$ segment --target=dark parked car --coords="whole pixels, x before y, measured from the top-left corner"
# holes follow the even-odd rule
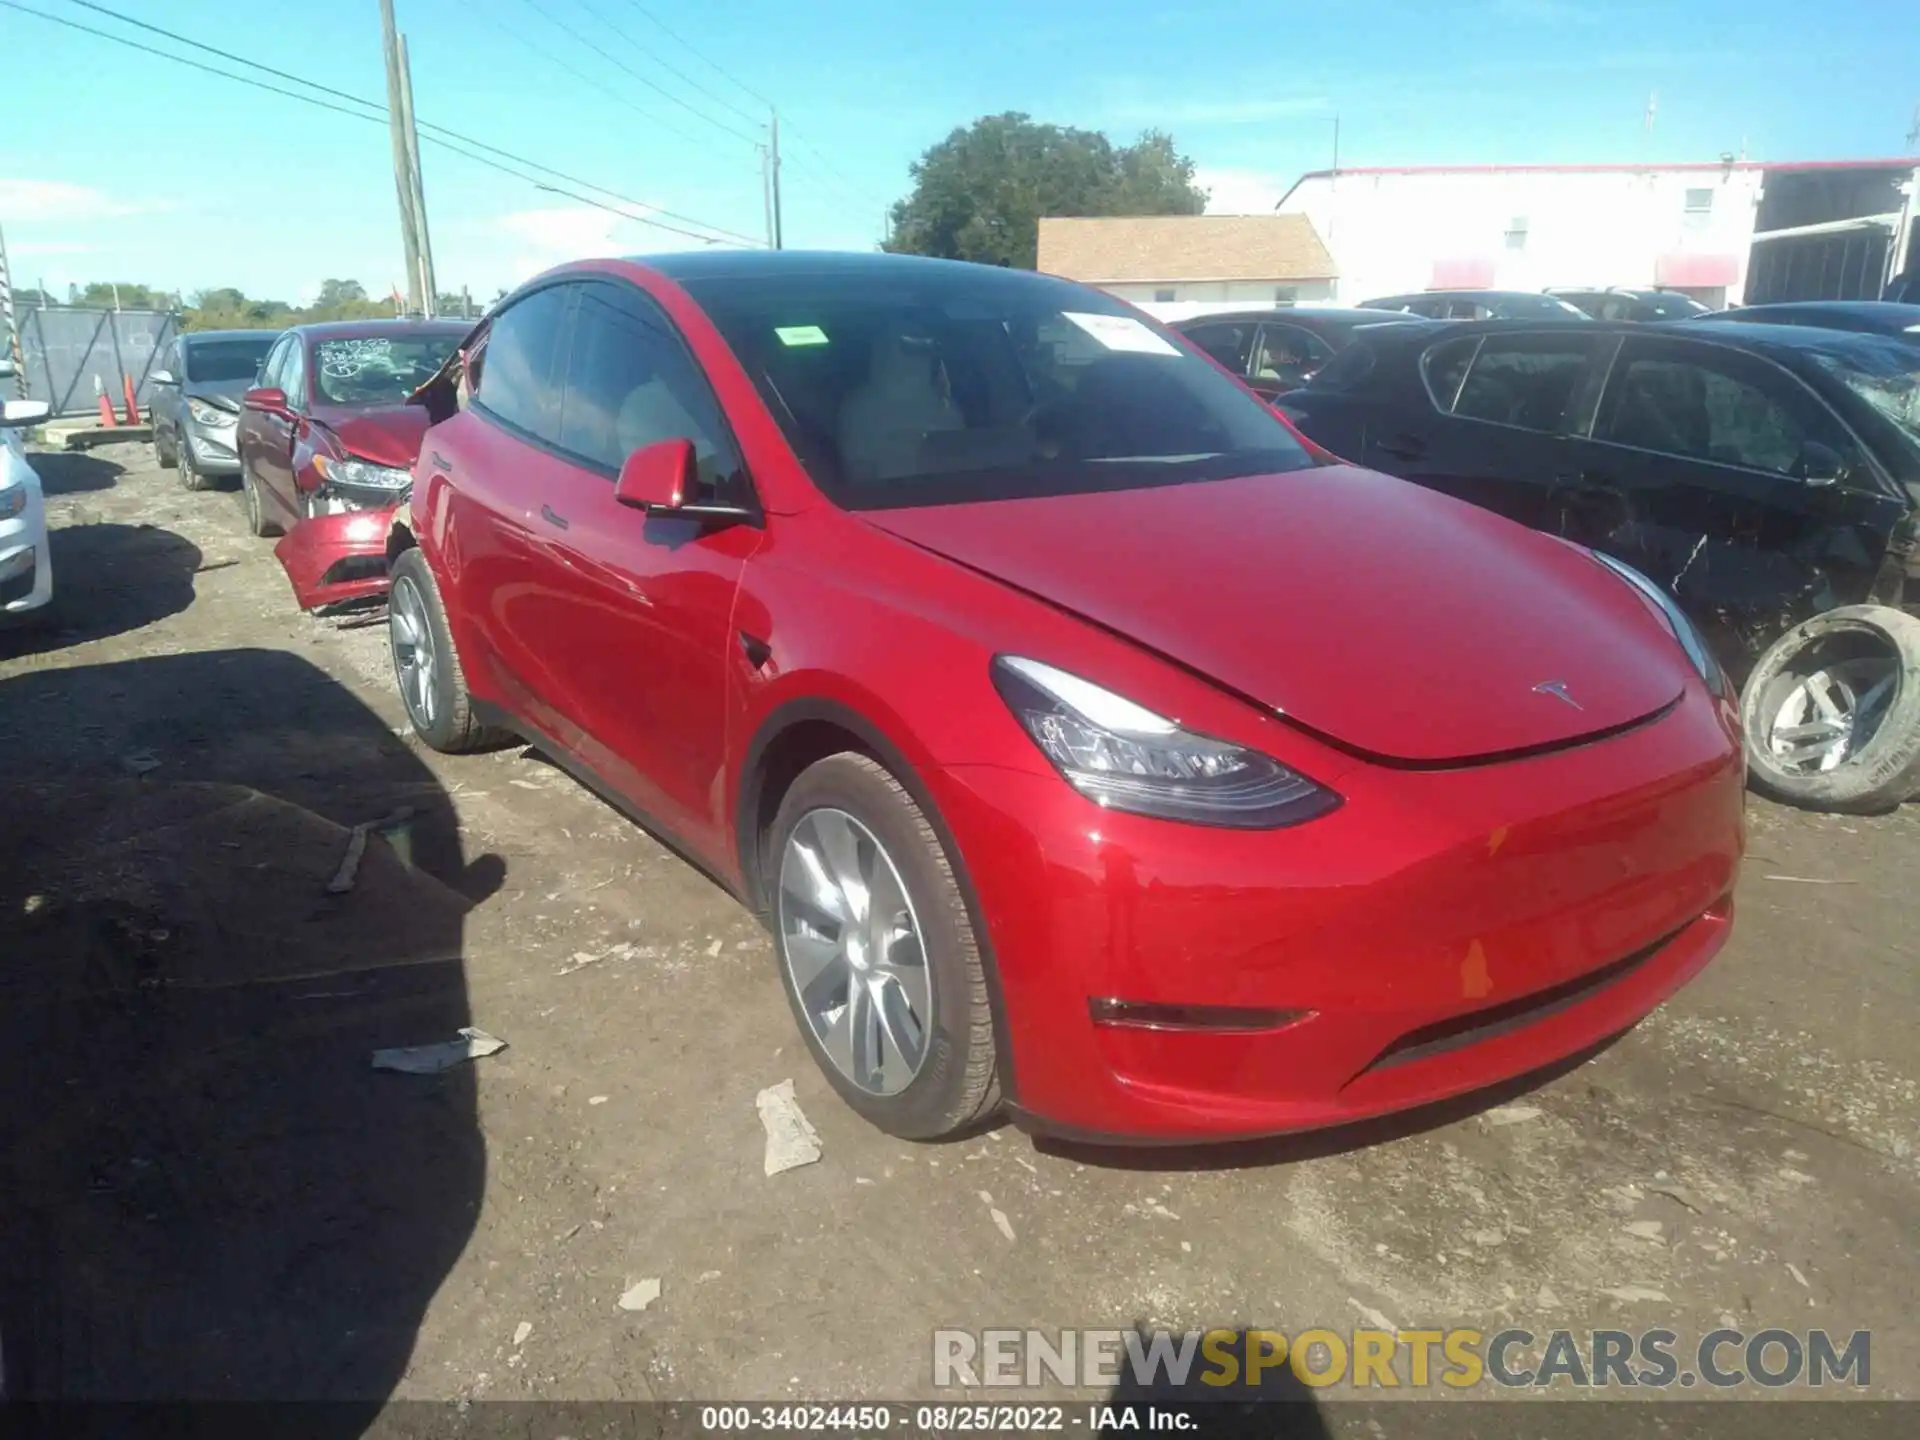
[[[1584,311],[1562,299],[1539,292],[1482,290],[1437,290],[1418,293],[1377,298],[1360,302],[1361,308],[1394,311],[1434,320],[1541,319],[1580,320],[1590,318]]]
[[[385,514],[406,496],[427,420],[420,407],[406,403],[416,388],[437,374],[472,323],[392,319],[326,323],[295,327],[284,334],[263,367],[255,388],[245,392],[237,445],[250,529],[258,536],[286,535],[275,548],[302,608],[365,599],[386,590]]]
[[[1890,337],[1781,326],[1699,324],[1654,327],[1591,321],[1576,325],[1499,322],[1428,332],[1383,329],[1358,341],[1280,407],[1311,439],[1354,463],[1396,474],[1617,557],[1653,578],[1681,604],[1737,681],[1773,669],[1769,648],[1808,617],[1867,602],[1893,607],[1920,600],[1915,551],[1920,484],[1920,348]],[[1915,703],[1896,682],[1905,639],[1883,635],[1874,669],[1861,651],[1799,666],[1800,690],[1748,696],[1747,740],[1762,785],[1803,803],[1863,804],[1868,796],[1837,793],[1838,770],[1866,771],[1883,705]],[[1795,776],[1820,782],[1795,793]]]
[[[164,467],[178,466],[181,482],[189,490],[206,489],[211,478],[240,473],[234,439],[242,395],[253,383],[262,361],[278,338],[278,332],[261,330],[199,332],[177,336],[162,349],[149,376],[152,438],[157,462]]]
[[[1817,301],[1760,305],[1710,313],[1698,318],[1716,323],[1731,323],[1803,326],[1886,335],[1905,335],[1920,345],[1920,303],[1908,304],[1868,301]]]
[[[1421,323],[1410,316],[1396,316],[1354,307],[1272,308],[1198,316],[1173,326],[1224,366],[1245,379],[1254,390],[1270,398],[1304,384],[1357,335],[1379,326]]]
[[[1711,308],[1682,293],[1670,290],[1606,287],[1598,289],[1557,288],[1549,292],[1552,297],[1570,303],[1595,319],[1628,321],[1646,323],[1690,318],[1712,313]]]

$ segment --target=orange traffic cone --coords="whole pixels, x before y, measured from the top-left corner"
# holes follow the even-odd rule
[[[103,390],[99,397],[99,409],[102,428],[117,428],[118,422],[109,399]]]
[[[129,426],[138,426],[140,419],[133,382],[130,376],[123,373],[123,390],[125,402],[125,423]]]

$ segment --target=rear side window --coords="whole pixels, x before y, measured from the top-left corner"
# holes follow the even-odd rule
[[[1427,350],[1422,358],[1421,369],[1433,403],[1442,411],[1451,412],[1460,390],[1461,381],[1480,343],[1479,336],[1470,336],[1444,342]]]
[[[1374,371],[1377,361],[1377,353],[1372,343],[1365,339],[1356,339],[1332,358],[1311,380],[1312,387],[1319,391],[1353,391]]]
[[[1330,347],[1319,337],[1298,326],[1270,323],[1263,326],[1259,357],[1254,378],[1297,384],[1303,383],[1326,364],[1333,354]]]
[[[560,424],[560,447],[609,471],[616,471],[633,451],[671,438],[693,441],[703,488],[709,497],[723,489],[739,469],[712,393],[665,317],[647,298],[625,287],[606,283],[580,285],[573,322]]]
[[[479,407],[509,425],[547,443],[557,443],[560,414],[559,390],[555,378],[555,363],[570,294],[568,286],[550,286],[522,298],[496,315],[489,327],[474,398]]]
[[[1552,335],[1488,336],[1473,359],[1452,410],[1456,416],[1548,433],[1557,432],[1587,371],[1591,346],[1579,339]]]
[[[1185,332],[1189,340],[1229,370],[1243,376],[1249,374],[1249,355],[1256,326],[1251,322],[1221,322],[1195,327]]]

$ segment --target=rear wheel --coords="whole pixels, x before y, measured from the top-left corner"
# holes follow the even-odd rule
[[[417,547],[404,550],[391,565],[389,596],[389,636],[396,681],[414,731],[432,748],[447,753],[462,753],[504,743],[512,737],[506,732],[483,724],[475,718],[464,674],[447,625],[441,596],[429,566]]]
[[[814,1060],[848,1105],[885,1132],[911,1139],[937,1139],[968,1128],[996,1110],[1000,1100],[992,1009],[981,954],[952,864],[922,808],[891,773],[866,755],[848,752],[822,759],[799,775],[781,802],[765,850],[778,957],[789,1002]]]
[[[1751,779],[1756,788],[1776,799],[1811,809],[1862,812],[1888,809],[1913,795],[1920,782],[1920,620],[1887,606],[1845,606],[1811,618],[1786,633],[1761,657],[1743,689],[1741,715]]]

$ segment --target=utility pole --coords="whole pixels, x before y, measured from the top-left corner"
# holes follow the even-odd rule
[[[414,210],[414,190],[410,176],[409,149],[404,128],[399,47],[392,0],[380,0],[384,58],[386,67],[388,111],[394,175],[400,213],[410,312],[426,314],[420,288],[422,273],[418,242],[418,225]]]
[[[423,301],[421,314],[429,319],[434,315],[438,297],[432,254],[417,131],[414,115],[409,54],[406,37],[398,36],[399,74],[403,124],[406,143]]]
[[[781,208],[779,132],[777,112],[770,107],[770,168],[771,184],[772,245],[775,250],[784,249]]]
[[[765,223],[766,244],[769,249],[776,249],[771,151],[767,146],[758,146],[761,161],[763,200]]]
[[[8,354],[14,367],[14,379],[16,392],[23,400],[27,395],[26,369],[16,323],[13,293],[3,231],[0,231],[0,319],[4,320],[7,332]]]

